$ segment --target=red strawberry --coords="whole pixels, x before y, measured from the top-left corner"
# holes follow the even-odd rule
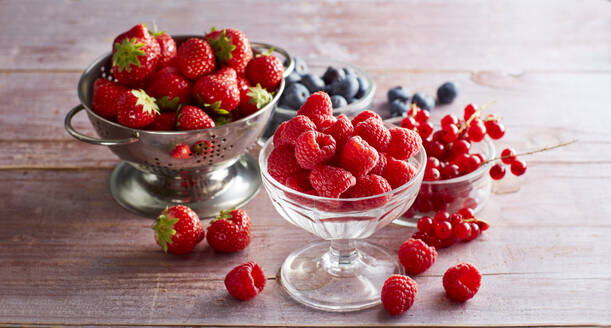
[[[215,71],[215,60],[214,53],[209,43],[199,38],[191,38],[182,43],[177,50],[177,65],[184,76],[193,80],[197,79],[204,75]]]
[[[196,245],[205,237],[205,231],[202,227],[199,218],[195,212],[187,206],[182,205],[178,205],[170,208],[166,208],[157,218],[155,223],[152,227],[155,232],[155,240],[164,250],[167,254],[168,251],[175,254],[185,254],[191,252]]]
[[[249,87],[247,92],[241,93],[240,98],[240,103],[239,108],[241,115],[245,117],[250,115],[256,112],[271,102],[274,96],[265,89],[258,84],[254,87]]]
[[[246,76],[252,85],[261,84],[261,86],[271,92],[275,91],[283,76],[283,66],[280,60],[276,57],[267,53],[265,54],[259,54],[249,62],[246,68]]]
[[[213,28],[211,32],[205,37],[212,47],[214,51],[216,59],[221,63],[226,65],[232,68],[239,73],[244,73],[246,66],[253,56],[249,41],[241,31],[229,28],[221,30],[216,30]]]
[[[171,157],[179,159],[187,159],[193,155],[189,146],[185,144],[179,144],[172,148],[169,153]]]
[[[179,105],[189,103],[191,96],[191,83],[184,77],[180,74],[178,69],[174,67],[165,67],[155,73],[148,81],[146,85],[146,92],[157,99],[157,104],[161,110],[176,111]]]
[[[141,25],[137,25],[130,30],[122,34],[116,38],[113,44],[112,71],[113,76],[121,83],[134,86],[143,81],[154,73],[158,65],[160,54],[160,48],[159,44],[150,34],[146,28]]]
[[[237,74],[237,80],[238,88],[240,92],[241,96],[247,92],[249,87],[251,86],[247,79],[242,75]]]
[[[206,75],[197,80],[193,88],[193,94],[196,101],[201,105],[208,108],[214,112],[221,115],[226,115],[237,108],[240,102],[240,93],[238,89],[235,73],[232,68],[226,68],[213,75]]]
[[[158,42],[160,47],[160,51],[159,66],[164,67],[169,66],[172,60],[176,57],[177,51],[176,43],[172,37],[164,31],[157,31],[157,27],[154,23],[154,30],[151,34],[154,38]]]
[[[251,221],[246,211],[239,209],[237,210],[225,211],[221,211],[220,215],[211,224],[208,228],[207,235],[207,240],[210,246],[217,251],[224,252],[236,252],[242,250],[248,246],[251,240]]]
[[[146,130],[159,131],[174,131],[176,128],[177,116],[177,112],[164,112],[159,115],[156,120],[145,128]]]
[[[180,130],[194,130],[210,128],[215,127],[214,121],[201,109],[197,107],[188,105],[181,108],[178,115],[176,127]]]
[[[118,123],[131,128],[142,128],[154,122],[159,115],[159,109],[154,98],[149,96],[144,90],[140,89],[138,90],[134,89],[124,93],[119,97],[117,105],[117,119]]]
[[[211,153],[215,148],[215,146],[211,141],[207,140],[200,140],[193,144],[191,148],[193,152],[203,155],[207,155]]]
[[[110,120],[116,120],[117,116],[117,106],[118,98],[124,93],[128,91],[128,89],[114,82],[112,82],[102,78],[95,79],[93,90],[93,97],[91,102],[92,110],[99,115]]]

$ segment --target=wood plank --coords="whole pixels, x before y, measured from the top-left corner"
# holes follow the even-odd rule
[[[600,0],[581,1],[578,7],[571,1],[521,1],[506,0],[490,5],[480,0],[455,2],[435,1],[423,3],[419,2],[388,1],[379,6],[366,1],[337,4],[331,0],[296,4],[256,1],[244,1],[237,5],[220,0],[202,3],[175,1],[162,3],[115,1],[108,3],[45,1],[26,2],[1,2],[0,16],[6,32],[0,36],[0,69],[43,69],[82,70],[91,61],[110,49],[113,36],[137,23],[156,21],[164,29],[174,34],[206,32],[212,25],[219,27],[234,27],[244,30],[250,39],[272,43],[298,54],[312,54],[348,60],[368,68],[459,70],[489,69],[516,72],[527,70],[609,70],[611,66],[608,57],[611,47],[608,25],[611,14],[607,2]],[[29,24],[22,23],[31,17],[38,17],[37,26],[54,26],[33,32]]]
[[[108,172],[96,170],[71,172],[38,171],[30,172],[0,172],[0,182],[13,187],[0,190],[0,203],[7,217],[20,219],[4,222],[0,234],[0,261],[7,264],[0,267],[3,282],[0,286],[0,323],[79,324],[117,324],[210,325],[219,324],[248,325],[252,323],[274,325],[310,324],[315,325],[361,325],[366,323],[419,325],[516,324],[559,324],[610,323],[608,291],[611,287],[611,241],[608,237],[611,227],[604,221],[574,220],[582,210],[578,208],[564,208],[568,216],[555,218],[557,223],[538,226],[539,211],[520,211],[517,207],[502,208],[504,214],[491,218],[492,228],[476,241],[442,250],[436,264],[425,274],[416,278],[420,291],[416,304],[405,316],[390,319],[379,307],[350,314],[336,314],[310,310],[292,301],[283,294],[274,276],[284,258],[293,250],[317,238],[289,224],[274,211],[266,194],[262,192],[245,207],[253,219],[253,244],[242,253],[227,255],[218,254],[202,243],[193,254],[183,256],[164,255],[153,241],[150,220],[130,214],[114,203],[107,189]],[[464,305],[451,302],[443,297],[440,278],[446,268],[460,261],[474,262],[484,274],[484,284],[478,296]],[[253,301],[242,303],[232,300],[223,288],[222,281],[230,267],[251,259],[258,261],[269,278],[265,292]],[[414,229],[390,225],[369,239],[395,251]],[[610,210],[585,203],[591,217],[602,217]],[[540,208],[551,220],[555,213],[545,212],[564,200],[557,198],[555,203],[540,202]],[[535,193],[525,188],[521,198]],[[541,303],[541,292],[547,297],[545,303]],[[493,199],[492,205],[502,201]]]

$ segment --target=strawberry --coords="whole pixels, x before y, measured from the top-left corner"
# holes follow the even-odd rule
[[[91,103],[92,110],[99,115],[110,120],[116,120],[117,116],[117,102],[120,95],[128,91],[128,89],[114,82],[101,78],[95,79],[93,90],[93,97]]]
[[[197,79],[204,75],[215,71],[215,60],[214,53],[209,43],[199,38],[191,38],[182,43],[179,47],[177,51],[176,63],[183,75],[192,80]]]
[[[179,144],[170,150],[169,155],[174,158],[179,159],[187,159],[192,156],[192,152],[189,146],[185,144]]]
[[[230,68],[225,68],[212,75],[206,75],[197,80],[193,88],[193,94],[196,101],[201,105],[220,115],[226,115],[237,108],[240,102],[240,93],[238,89],[237,81],[235,71]]]
[[[211,141],[207,140],[200,140],[193,144],[191,148],[193,152],[203,155],[207,155],[211,153],[215,148],[215,146]]]
[[[256,112],[271,102],[273,98],[273,94],[262,88],[260,84],[258,84],[254,87],[248,87],[247,92],[240,94],[240,103],[239,108],[241,115],[245,117],[250,115]]]
[[[232,68],[239,73],[244,73],[246,66],[253,56],[250,43],[243,33],[238,30],[230,28],[219,30],[213,29],[205,38],[213,48],[217,61]]]
[[[172,37],[164,31],[157,31],[157,27],[154,23],[154,32],[151,33],[152,37],[157,41],[160,47],[159,67],[166,67],[170,65],[172,60],[176,57],[177,51],[176,43]]]
[[[221,211],[219,216],[211,224],[208,228],[206,239],[211,247],[217,251],[224,252],[236,252],[242,250],[248,246],[251,240],[251,221],[246,211],[239,209],[237,210]]]
[[[176,127],[180,130],[194,130],[210,128],[215,127],[215,122],[201,109],[197,107],[188,105],[181,108],[178,115]]]
[[[193,210],[186,206],[182,205],[178,205],[166,209],[157,217],[156,221],[152,227],[155,232],[155,239],[158,245],[160,245],[166,253],[168,252],[176,254],[185,254],[191,252],[196,245],[205,237],[205,231],[201,225],[199,217]]]
[[[144,128],[147,130],[158,131],[174,131],[176,128],[177,116],[177,112],[162,112],[157,118],[154,122]]]
[[[246,80],[245,76],[237,74],[237,81],[238,89],[240,92],[241,98],[247,91],[248,93],[248,88],[251,86],[247,79]]]
[[[143,89],[134,89],[124,93],[118,98],[117,107],[117,119],[118,123],[131,128],[141,128],[153,123],[159,114],[159,109],[154,98],[149,96]]]
[[[160,110],[176,111],[179,105],[189,103],[191,96],[191,82],[181,75],[178,69],[172,66],[163,68],[152,75],[152,76],[148,81],[145,89],[148,94],[156,98]]]
[[[246,68],[246,77],[252,85],[261,84],[261,86],[271,92],[275,91],[283,76],[283,66],[280,59],[268,53],[258,55],[249,62]]]
[[[160,47],[158,42],[154,39],[143,25],[138,25],[114,39],[113,48],[112,66],[111,71],[113,76],[121,83],[134,86],[143,81],[155,72],[159,61],[160,53]]]

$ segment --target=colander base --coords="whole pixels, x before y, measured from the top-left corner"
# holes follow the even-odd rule
[[[167,207],[182,204],[190,207],[197,212],[201,219],[216,216],[222,210],[242,206],[255,196],[261,185],[261,179],[257,162],[248,154],[244,154],[232,165],[226,168],[209,172],[200,172],[187,176],[164,176],[139,170],[127,162],[123,161],[115,167],[110,178],[110,189],[115,200],[126,209],[136,214],[153,218],[159,215],[161,211]]]

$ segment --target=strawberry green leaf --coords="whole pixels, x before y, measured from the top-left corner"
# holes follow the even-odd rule
[[[212,111],[219,115],[228,115],[230,112],[224,109],[220,108],[221,104],[220,100],[211,104],[204,104],[204,107],[210,108]]]
[[[113,55],[112,59],[113,61],[113,66],[118,66],[119,73],[124,70],[131,72],[131,66],[141,66],[140,60],[137,58],[140,56],[146,56],[146,54],[141,48],[145,46],[144,43],[138,43],[136,38],[129,39],[125,38],[121,43],[117,42],[114,46],[116,51]]]
[[[159,108],[171,110],[176,111],[179,106],[180,97],[175,97],[171,99],[170,100],[168,96],[164,96],[161,98],[157,99],[157,103],[159,107]]]
[[[230,116],[225,116],[224,115],[217,117],[215,120],[215,125],[217,126],[221,126],[232,122],[232,117]]]
[[[225,63],[232,58],[232,51],[236,49],[236,47],[229,39],[226,34],[225,30],[223,30],[218,37],[208,40],[214,51],[216,58],[223,63]]]
[[[156,37],[161,35],[166,34],[166,32],[165,30],[159,31],[158,30],[157,26],[155,20],[153,23],[153,31],[149,33],[154,37]]]
[[[266,89],[262,88],[258,82],[257,85],[253,87],[249,87],[247,93],[248,98],[249,96],[249,103],[255,105],[257,109],[260,109],[272,101],[273,97],[273,94],[268,92]]]
[[[176,233],[176,231],[174,228],[174,224],[178,222],[179,220],[168,215],[168,210],[167,207],[157,219],[155,223],[152,227],[155,232],[155,237],[157,241],[163,249],[165,253],[167,253],[168,245],[173,243],[172,238]]]
[[[159,108],[156,102],[156,99],[148,95],[144,90],[141,89],[137,90],[135,89],[131,91],[133,95],[137,98],[136,105],[141,105],[143,109],[143,111],[147,113],[152,115],[153,113],[154,112],[158,114],[159,114]]]

